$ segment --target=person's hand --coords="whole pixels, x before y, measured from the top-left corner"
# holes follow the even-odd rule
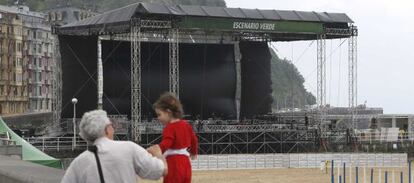
[[[154,145],[149,147],[148,146],[147,150],[150,154],[156,157],[162,157],[162,152],[159,146],[160,145]]]
[[[147,150],[150,154],[157,158],[161,159],[163,161],[165,169],[164,167],[163,177],[164,175],[165,177],[168,173],[168,165],[166,161],[166,160],[162,154],[161,147],[160,149],[159,145],[155,145],[148,147]]]
[[[195,154],[191,154],[190,156],[191,160],[196,160],[197,159],[197,155]]]

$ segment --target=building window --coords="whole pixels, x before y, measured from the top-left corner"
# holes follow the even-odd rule
[[[22,74],[20,73],[16,73],[16,83],[21,83],[22,81]]]
[[[36,72],[36,82],[40,82],[41,81],[40,76],[40,72]]]
[[[21,67],[22,65],[22,59],[21,58],[17,58],[16,61],[16,67]]]
[[[73,12],[76,20],[80,20],[80,12],[79,11],[75,11]]]
[[[64,12],[60,12],[62,13],[62,17],[61,18],[62,20],[67,19],[67,12],[66,11],[62,11]]]
[[[49,21],[54,21],[54,19],[53,12],[49,12],[48,19],[49,17]]]
[[[44,32],[40,31],[36,34],[39,34],[36,36],[40,39],[43,39],[43,33]]]
[[[17,43],[16,42],[17,52],[21,52],[22,50],[21,43]]]
[[[58,21],[62,20],[62,16],[61,12],[57,12],[56,14],[56,18]]]

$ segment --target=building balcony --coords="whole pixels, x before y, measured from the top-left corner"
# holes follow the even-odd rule
[[[46,94],[46,98],[52,99],[51,98],[53,97],[52,93],[48,93]]]
[[[48,65],[49,66],[45,66],[47,71],[52,71],[52,66]]]
[[[15,102],[16,101],[23,102],[21,101],[25,102],[23,101],[28,101],[28,97],[22,96],[17,96],[13,97]]]
[[[3,95],[0,95],[0,101],[4,101],[8,100],[8,97]]]
[[[29,98],[32,99],[39,99],[42,97],[39,95],[29,95]]]
[[[40,66],[35,66],[34,69],[38,71],[43,71],[43,68]]]

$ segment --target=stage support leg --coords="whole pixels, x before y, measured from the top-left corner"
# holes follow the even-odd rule
[[[131,128],[132,138],[135,142],[139,142],[140,140],[139,124],[141,121],[141,33],[139,19],[131,19],[131,29],[130,33],[131,41],[131,124]]]

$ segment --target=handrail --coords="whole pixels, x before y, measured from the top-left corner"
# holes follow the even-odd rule
[[[16,142],[7,138],[0,138],[0,143],[1,141],[0,145],[16,145]]]
[[[23,139],[27,141],[27,142],[31,144],[35,147],[42,150],[43,151],[46,149],[50,150],[51,149],[57,150],[58,151],[63,150],[67,150],[72,149],[73,144],[72,146],[73,137],[29,137]],[[87,145],[88,145],[87,142],[82,139],[78,137],[76,139],[76,147],[78,147],[86,149]]]

